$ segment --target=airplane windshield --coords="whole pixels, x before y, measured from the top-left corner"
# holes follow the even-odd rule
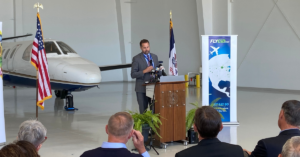
[[[72,48],[63,42],[55,42],[57,43],[64,54],[72,53],[76,53]]]
[[[61,55],[60,51],[59,50],[54,42],[46,42],[44,43],[45,47],[46,54],[57,53],[55,54]]]

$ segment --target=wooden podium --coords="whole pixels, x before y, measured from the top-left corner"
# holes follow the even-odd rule
[[[155,98],[155,104],[154,113],[160,113],[160,119],[162,124],[158,130],[159,133],[162,138],[160,138],[156,134],[154,144],[156,145],[161,144],[166,142],[181,141],[185,141],[186,137],[186,130],[185,126],[186,114],[186,92],[185,81],[179,81],[175,82],[164,82],[156,83],[156,87],[154,84],[146,84],[146,95],[152,99],[153,97],[153,91]]]

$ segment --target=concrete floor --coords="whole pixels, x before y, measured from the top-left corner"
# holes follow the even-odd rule
[[[47,134],[48,139],[43,145],[39,153],[42,157],[67,157],[80,156],[84,151],[101,146],[102,142],[107,140],[105,129],[109,116],[116,112],[130,110],[138,111],[138,106],[134,89],[134,83],[123,83],[102,83],[99,89],[95,88],[84,92],[73,93],[74,97],[75,107],[79,108],[79,111],[73,112],[63,111],[64,100],[53,98],[46,101],[44,111],[39,110],[39,120],[44,124],[48,131]],[[280,130],[277,125],[278,116],[282,103],[287,100],[295,99],[299,99],[300,91],[242,88],[238,88],[237,102],[238,108],[238,120],[240,125],[236,127],[225,127],[219,135],[219,139],[225,142],[242,145],[240,146],[251,151],[255,146],[259,139],[278,135]],[[16,138],[19,126],[23,121],[35,118],[35,89],[23,88],[15,88],[5,87],[4,92],[6,133],[7,143],[12,142]],[[169,143],[167,149],[157,149],[161,157],[173,157],[178,152],[193,145],[184,146],[180,143]],[[189,87],[187,94],[187,104],[196,101],[201,102],[201,93],[199,88]],[[128,142],[126,146],[130,149],[134,148],[132,142]],[[155,151],[149,151],[151,156],[156,156]],[[187,105],[187,111],[193,107],[191,105]]]

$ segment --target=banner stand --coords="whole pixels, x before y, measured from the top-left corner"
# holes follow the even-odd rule
[[[3,97],[3,80],[2,63],[2,49],[3,51],[2,44],[2,23],[0,20],[0,146],[5,144],[6,140],[5,125],[4,106]]]
[[[220,114],[222,118],[223,125],[239,125],[237,118],[237,59],[237,35],[202,35],[202,106],[211,106],[215,108]]]

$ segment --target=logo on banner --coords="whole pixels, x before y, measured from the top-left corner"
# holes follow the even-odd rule
[[[226,41],[225,39],[212,39],[211,38],[210,43],[230,43],[230,41]]]

